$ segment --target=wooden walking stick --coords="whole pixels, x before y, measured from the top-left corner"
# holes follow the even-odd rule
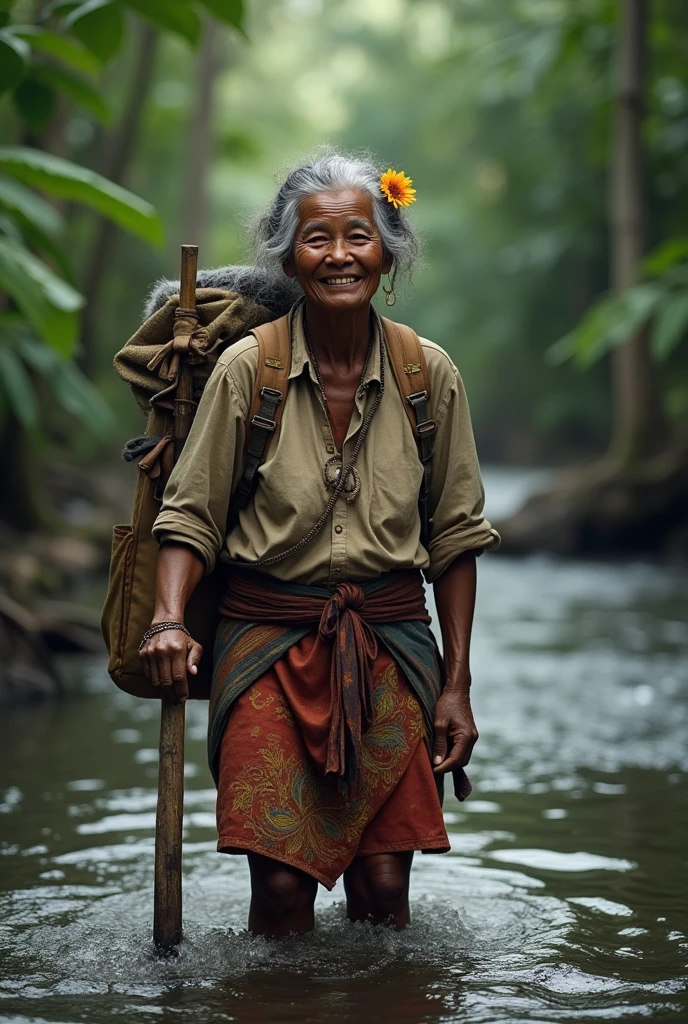
[[[153,935],[155,944],[162,950],[168,950],[178,945],[182,938],[182,824],[183,818],[185,705],[171,702],[168,696],[163,696],[161,703],[161,721],[159,755],[158,797],[156,819]],[[192,371],[186,359],[181,357],[174,404],[173,425],[175,460],[179,457],[190,428],[194,413]],[[180,308],[195,310],[198,246],[182,245],[181,250]]]

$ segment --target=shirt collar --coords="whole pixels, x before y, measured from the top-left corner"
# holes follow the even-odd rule
[[[311,380],[317,383],[317,379],[311,361],[306,344],[305,333],[303,325],[304,319],[304,304],[302,301],[292,313],[292,352],[291,367],[288,379],[293,379],[301,375],[307,367]],[[374,335],[372,348],[362,380],[362,385],[374,380],[381,382],[381,359],[380,350],[381,340],[378,319],[374,318]]]

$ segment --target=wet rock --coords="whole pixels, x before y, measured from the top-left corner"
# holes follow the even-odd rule
[[[641,465],[620,469],[610,462],[603,461],[562,474],[545,490],[532,496],[516,514],[496,525],[502,537],[502,552],[519,555],[546,552],[568,557],[590,557],[616,555],[653,555],[688,558],[688,450],[676,449]]]

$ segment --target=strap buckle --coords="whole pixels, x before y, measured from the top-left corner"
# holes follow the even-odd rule
[[[434,420],[427,420],[416,425],[415,431],[418,437],[423,438],[431,436],[436,430],[436,425]]]
[[[259,414],[256,414],[251,421],[251,426],[260,428],[271,433],[276,429],[276,421],[263,416]]]
[[[411,406],[415,408],[415,406],[422,402],[427,400],[428,396],[428,390],[423,390],[418,392],[411,394],[407,396],[407,400]]]
[[[261,399],[265,398],[274,399],[277,405],[283,398],[283,393],[279,390],[265,386],[261,388],[259,395]]]

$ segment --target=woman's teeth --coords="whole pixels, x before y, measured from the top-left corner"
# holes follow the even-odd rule
[[[347,284],[356,283],[357,279],[358,278],[350,276],[348,277],[332,277],[324,279],[324,282],[329,285],[343,285]]]

